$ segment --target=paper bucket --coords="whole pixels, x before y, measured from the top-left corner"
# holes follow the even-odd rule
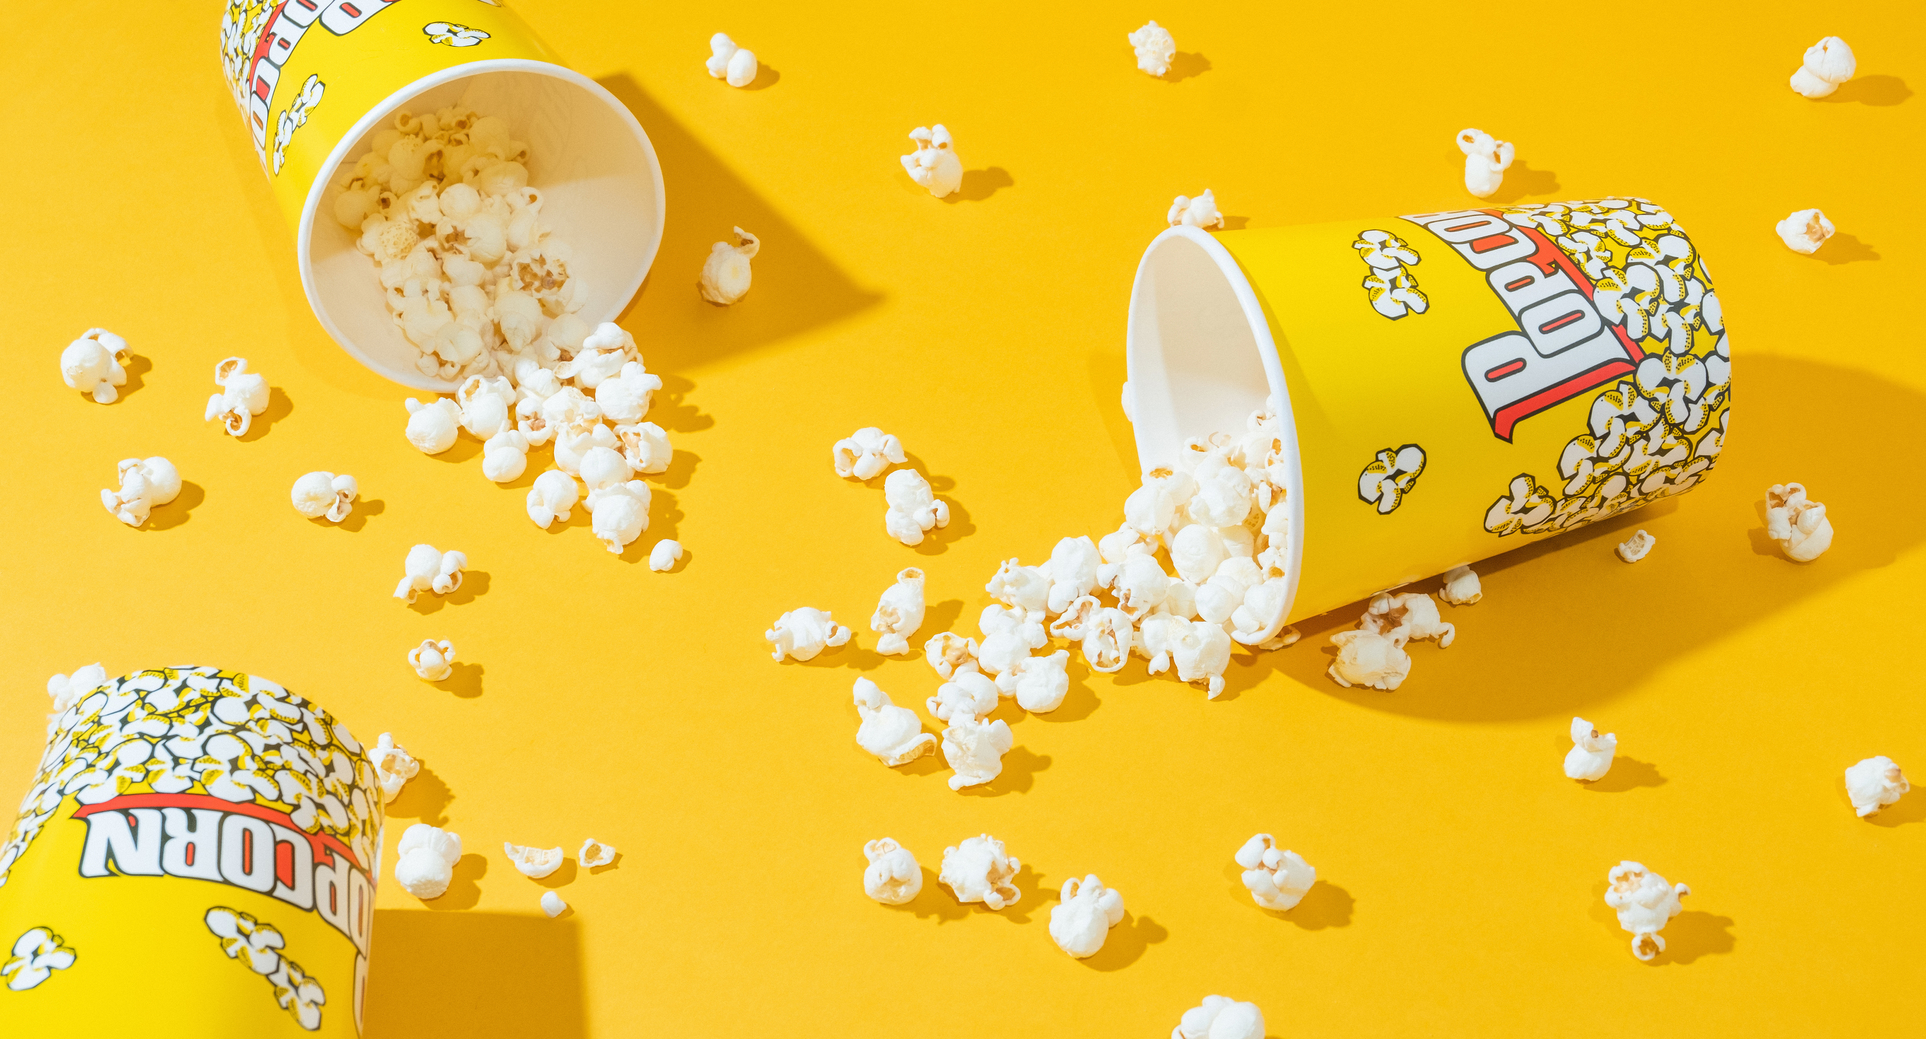
[[[652,145],[628,108],[600,85],[563,65],[516,15],[485,0],[227,0],[222,18],[221,47],[224,70],[280,207],[296,232],[299,272],[310,306],[326,331],[351,355],[387,378],[420,389],[452,392],[457,384],[416,370],[419,353],[393,325],[373,265],[332,216],[331,198],[374,133],[389,125],[397,110],[426,111],[460,102],[507,120],[515,136],[529,142],[528,179],[544,193],[544,217],[572,247],[572,266],[584,274],[589,292],[579,316],[591,325],[615,318],[639,289],[660,244],[665,210],[661,172]]]
[[[1143,469],[1172,465],[1185,439],[1244,430],[1246,416],[1267,404],[1278,412],[1297,470],[1290,486],[1289,619],[1298,620],[1692,488],[1717,461],[1727,425],[1731,369],[1722,314],[1702,257],[1669,213],[1644,199],[1609,200],[1479,209],[1307,226],[1212,233],[1176,226],[1153,240],[1138,268],[1128,314],[1126,403]]]
[[[6,1035],[358,1036],[384,809],[377,778],[359,743],[324,710],[262,678],[205,666],[146,670],[104,683],[54,719],[40,766],[0,855],[0,1011]]]

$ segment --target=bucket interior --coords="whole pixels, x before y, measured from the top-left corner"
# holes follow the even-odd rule
[[[578,315],[591,325],[615,318],[639,289],[661,242],[664,208],[662,178],[654,150],[632,113],[602,87],[570,70],[536,61],[505,60],[457,66],[411,84],[365,116],[334,150],[307,199],[300,228],[299,258],[304,286],[313,309],[327,331],[346,350],[378,373],[411,387],[452,393],[456,385],[416,369],[420,351],[404,338],[388,312],[374,262],[355,247],[357,235],[334,219],[334,200],[375,133],[389,126],[396,111],[429,111],[459,102],[508,121],[512,137],[529,143],[529,184],[543,191],[543,221],[572,249],[571,274],[586,279],[587,302]]]

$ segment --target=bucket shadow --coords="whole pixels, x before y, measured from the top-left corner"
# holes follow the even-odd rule
[[[619,320],[626,327],[650,329],[649,362],[665,371],[686,371],[701,363],[767,344],[850,316],[877,303],[883,296],[858,286],[642,88],[633,76],[625,72],[598,79],[639,119],[656,151],[673,209],[651,275]],[[741,226],[761,239],[754,289],[741,303],[720,309],[705,303],[695,289],[696,276],[714,243],[733,226]]]
[[[540,915],[491,912],[435,913],[409,909],[376,910],[370,960],[380,965],[369,972],[364,1009],[366,1039],[409,1039],[420,1036],[540,1034],[554,1039],[584,1039],[587,1035],[578,922],[568,918],[549,920]],[[340,1009],[348,1012],[349,1000],[340,1001]],[[333,998],[326,1011],[337,1011]]]

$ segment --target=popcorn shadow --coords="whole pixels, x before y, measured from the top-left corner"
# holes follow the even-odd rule
[[[1560,184],[1554,171],[1532,168],[1527,161],[1519,160],[1506,170],[1498,191],[1484,200],[1482,204],[1497,205],[1507,205],[1518,201],[1528,196],[1553,194],[1560,190]]]
[[[1897,105],[1912,97],[1912,92],[1901,77],[1883,74],[1856,77],[1841,85],[1833,94],[1815,100],[1825,103],[1857,103],[1881,107]]]
[[[981,170],[966,170],[962,175],[959,189],[941,199],[946,205],[967,201],[983,201],[991,197],[998,189],[1014,187],[1014,178],[1005,168],[992,166]]]
[[[934,917],[939,924],[966,919],[970,914],[969,907],[956,901],[949,891],[940,885],[937,872],[927,866],[920,866],[923,882],[917,896],[908,903],[884,906],[891,911],[909,913],[920,919]]]
[[[1164,76],[1158,78],[1167,83],[1174,83],[1200,76],[1213,68],[1208,59],[1199,52],[1179,52],[1174,53]]]
[[[1019,869],[1011,884],[1019,890],[1019,901],[1013,906],[1006,906],[1003,910],[991,911],[985,907],[984,911],[1015,924],[1027,924],[1032,915],[1043,902],[1059,900],[1059,892],[1052,888],[1047,890],[1042,883],[1043,874],[1037,873],[1030,865],[1026,864]]]
[[[1299,904],[1288,911],[1264,911],[1269,915],[1282,918],[1302,929],[1312,931],[1350,926],[1355,905],[1355,898],[1343,887],[1319,879],[1309,890]]]
[[[1070,722],[1082,720],[1090,716],[1101,703],[1089,681],[1092,674],[1087,665],[1078,660],[1080,654],[1073,649],[1069,670],[1071,682],[1064,700],[1055,711],[1028,715],[1046,722]],[[1053,645],[1044,647],[1050,652],[1054,652],[1057,647]]]
[[[471,852],[461,856],[453,868],[453,879],[444,894],[423,903],[428,909],[445,912],[472,909],[479,901],[481,892],[477,881],[488,871],[488,861],[484,854]]]
[[[702,190],[676,193],[652,273],[620,319],[625,326],[650,328],[652,339],[646,351],[652,370],[676,371],[783,340],[802,332],[847,318],[878,303],[884,295],[860,287],[808,239],[646,91],[629,72],[598,78],[646,127],[668,186],[699,184]],[[732,226],[742,226],[762,239],[755,289],[743,305],[719,308],[702,301],[693,283],[712,246]]]
[[[1882,827],[1890,828],[1926,820],[1926,796],[1915,793],[1902,796],[1897,803],[1885,807],[1875,814],[1863,818],[1865,822]],[[1850,811],[1850,798],[1846,797],[1842,776],[1837,786]]]
[[[423,765],[416,776],[407,781],[394,801],[385,806],[385,815],[391,817],[411,818],[433,826],[442,826],[447,822],[446,809],[454,798],[453,792],[432,768]]]
[[[1138,916],[1126,911],[1124,918],[1110,930],[1102,947],[1094,955],[1077,961],[1086,968],[1101,972],[1110,972],[1122,969],[1140,960],[1151,945],[1158,944],[1169,938],[1169,931],[1151,918]]]
[[[780,81],[781,75],[778,70],[764,63],[759,62],[757,75],[750,83],[738,89],[748,91],[760,91],[773,86]]]
[[[996,778],[988,783],[964,788],[960,791],[963,795],[989,798],[1026,793],[1034,786],[1035,774],[1047,769],[1052,761],[1050,756],[1036,754],[1020,744],[1004,755],[1002,771]]]
[[[715,425],[714,417],[685,402],[685,396],[695,387],[692,381],[680,375],[653,373],[663,380],[663,387],[652,395],[650,412],[645,420],[654,422],[666,432],[693,432],[708,429]]]
[[[1840,265],[1862,261],[1878,261],[1881,257],[1869,244],[1846,232],[1836,232],[1820,250],[1810,254],[1804,254],[1806,259],[1823,262],[1829,265]]]
[[[1736,938],[1729,930],[1735,922],[1732,918],[1695,910],[1687,910],[1671,920],[1662,931],[1668,947],[1656,955],[1651,964],[1691,964],[1703,956],[1730,954],[1736,946]]]
[[[905,659],[914,659],[923,655],[922,644],[917,640],[923,632],[937,633],[944,632],[953,632],[960,619],[964,605],[962,599],[948,599],[927,607],[923,623],[911,637],[911,653]]]
[[[205,501],[205,491],[201,486],[190,481],[183,481],[180,492],[174,500],[166,505],[152,507],[148,520],[143,529],[156,531],[174,529],[187,523],[191,517],[191,511]]]
[[[351,514],[339,523],[329,524],[324,521],[307,521],[311,523],[357,533],[364,528],[369,517],[380,515],[385,511],[385,501],[379,499],[355,500]]]
[[[927,531],[923,540],[912,549],[919,555],[932,556],[942,554],[950,544],[974,532],[976,528],[971,521],[968,509],[953,499],[945,499],[949,506],[950,519],[947,525]]]
[[[291,400],[280,387],[270,387],[268,405],[261,415],[252,416],[247,432],[235,439],[243,443],[251,443],[264,437],[272,425],[291,414],[292,408]]]
[[[432,684],[460,698],[471,699],[480,697],[483,693],[483,683],[484,669],[483,665],[465,662],[457,662],[452,665],[450,677]]]
[[[566,854],[566,849],[562,864],[553,873],[541,878],[527,878],[539,886],[550,889],[560,888],[574,881],[579,871],[578,859]]]
[[[906,451],[904,467],[913,469],[922,475],[929,483],[933,493],[942,494],[955,490],[956,482],[954,478],[936,474],[921,457]],[[879,491],[883,489],[888,473],[886,472],[863,482],[863,486]]]
[[[449,463],[464,463],[480,456],[483,448],[483,442],[462,431],[458,435],[455,443],[448,449],[437,454],[424,456],[434,461]]]
[[[151,359],[143,355],[130,353],[128,361],[122,366],[128,380],[121,386],[116,388],[118,393],[117,402],[137,391],[144,385],[143,376],[154,368]]]
[[[1639,787],[1659,787],[1667,781],[1654,764],[1623,756],[1617,756],[1605,777],[1593,782],[1579,784],[1587,790],[1602,793],[1626,792]]]
[[[946,760],[942,755],[940,747],[940,731],[932,734],[938,737],[938,745],[930,752],[920,756],[912,761],[901,766],[892,767],[891,771],[902,775],[919,777],[934,775],[946,771],[948,767]],[[871,756],[857,748],[857,752],[866,758]]]
[[[490,575],[487,571],[464,570],[462,585],[447,595],[439,595],[430,590],[417,593],[415,601],[407,605],[409,609],[423,616],[435,613],[447,606],[467,604],[486,592],[490,583]]]
[[[417,910],[377,909],[374,918],[372,957],[381,965],[370,972],[365,991],[365,1039],[415,1039],[426,1036],[542,1035],[551,1039],[583,1039],[588,1036],[581,969],[580,924],[567,916],[552,920],[537,914],[478,912],[438,914]],[[350,1012],[344,1001],[339,1012]]]
[[[653,481],[656,487],[673,490],[684,489],[691,481],[693,475],[701,460],[701,456],[683,449],[675,449],[672,454],[670,464],[662,473],[645,475],[643,479]]]
[[[852,641],[841,647],[827,648],[816,656],[806,661],[797,661],[792,658],[785,659],[784,664],[793,663],[803,667],[824,668],[849,668],[860,671],[872,671],[882,666],[888,659],[873,649],[859,646],[854,643],[855,636],[852,632]]]
[[[1245,216],[1224,215],[1221,230],[1239,230],[1247,228],[1249,224],[1249,218]]]
[[[622,863],[624,855],[621,851],[617,850],[609,862],[602,865],[588,868],[588,875],[597,876],[616,868]]]

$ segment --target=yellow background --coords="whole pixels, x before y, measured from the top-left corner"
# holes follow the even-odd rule
[[[0,521],[5,784],[24,790],[41,742],[45,675],[99,659],[111,670],[200,661],[268,676],[327,707],[366,739],[390,730],[425,763],[390,818],[446,824],[469,848],[449,895],[424,904],[383,883],[368,1000],[371,1035],[689,1035],[1160,1036],[1211,991],[1259,1002],[1275,1036],[1846,1034],[1914,1019],[1925,912],[1926,790],[1865,822],[1851,815],[1840,770],[1871,753],[1926,771],[1915,599],[1926,571],[1913,443],[1926,398],[1919,358],[1922,24],[1893,5],[1558,6],[1443,10],[1434,5],[875,5],[834,9],[613,3],[518,4],[549,44],[631,104],[663,157],[670,221],[655,273],[625,320],[668,385],[654,412],[677,446],[644,541],[616,559],[582,527],[539,532],[522,515],[523,488],[486,482],[472,441],[430,459],[402,440],[404,392],[359,368],[324,337],[300,294],[288,235],[217,67],[216,4],[10,4],[4,13],[6,250],[0,256],[10,451]],[[878,658],[865,620],[893,573],[912,562],[929,571],[930,632],[973,622],[998,559],[1041,560],[1059,536],[1112,530],[1136,468],[1118,397],[1129,278],[1173,195],[1212,187],[1235,223],[1268,226],[1465,206],[1454,132],[1473,124],[1519,145],[1500,202],[1640,194],[1668,205],[1706,253],[1733,332],[1738,417],[1710,482],[1678,501],[1504,557],[1447,651],[1421,646],[1399,692],[1341,691],[1321,675],[1347,610],[1309,624],[1299,647],[1233,668],[1220,702],[1131,665],[1116,681],[1074,666],[1072,695],[1056,714],[1013,719],[1018,746],[987,793],[953,794],[931,760],[889,771],[854,746],[850,680],[863,673],[912,706],[937,684],[920,660]],[[830,443],[869,423],[897,433],[954,508],[951,528],[917,551],[884,536],[882,491],[833,477]],[[1624,857],[1693,886],[1658,964],[1639,964],[1599,898],[1607,868]],[[960,908],[933,883],[943,846],[988,830],[1026,863],[1022,902],[1004,913]],[[1123,891],[1131,914],[1092,961],[1069,960],[1045,933],[1057,886],[1090,871]],[[1270,830],[1319,868],[1318,888],[1290,915],[1260,911],[1238,885],[1229,855],[1256,830]],[[1837,547],[1806,568],[1773,554],[1755,509],[1767,484],[1802,479],[1835,517]],[[577,845],[590,834],[624,849],[617,868],[551,877],[576,912],[549,922],[499,842]],[[102,408],[58,383],[57,353],[90,324],[125,334],[138,358],[121,402]],[[177,463],[188,489],[143,531],[122,527],[96,504],[119,458],[160,453]],[[216,360],[235,353],[268,377],[273,403],[243,442],[199,421]],[[760,633],[781,611],[808,603],[857,625],[856,644],[806,665],[771,663]],[[703,255],[737,223],[763,237],[753,292],[733,310],[702,304],[692,286]],[[940,203],[909,184],[897,163],[910,127],[948,124],[968,171],[960,200]],[[460,595],[407,608],[389,597],[409,545],[463,549],[474,566]],[[926,866],[925,894],[897,910],[863,897],[861,843],[889,834]],[[292,479],[317,467],[356,475],[365,501],[340,529],[303,521],[286,504]],[[1824,102],[1785,87],[1805,47],[1830,32],[1858,47],[1860,78]],[[1622,756],[1605,782],[1583,789],[1559,772],[1574,711],[1619,734]],[[1136,71],[1123,36],[1150,15],[1176,33],[1180,74],[1160,83]],[[730,90],[701,69],[718,28],[766,60],[758,90]],[[1817,204],[1842,232],[1814,258],[1786,251],[1771,224]],[[444,688],[419,683],[401,659],[423,637],[452,638],[463,665]],[[671,533],[690,548],[680,572],[650,573],[641,548]],[[1628,568],[1609,548],[1637,525],[1659,538],[1651,558]]]

